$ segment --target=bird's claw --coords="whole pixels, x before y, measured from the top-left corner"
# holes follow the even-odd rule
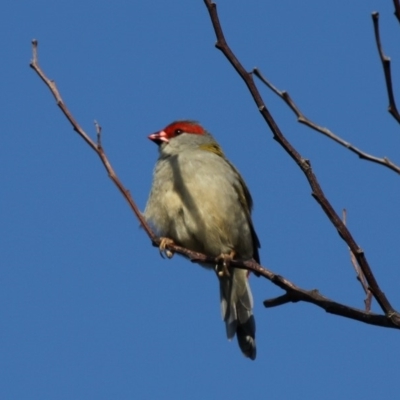
[[[221,253],[216,259],[217,263],[215,266],[215,270],[218,276],[219,277],[230,276],[229,267],[230,262],[234,257],[236,252],[232,251],[228,254]]]
[[[166,248],[166,246],[175,244],[174,243],[173,240],[172,240],[168,238],[162,237],[160,242],[159,249],[160,254],[162,258],[165,258],[164,255],[169,259],[170,259],[173,257],[174,253],[170,250]]]

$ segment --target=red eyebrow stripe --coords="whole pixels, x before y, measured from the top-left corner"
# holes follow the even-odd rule
[[[169,137],[173,136],[176,129],[180,129],[185,132],[195,134],[203,134],[204,130],[200,125],[187,122],[174,122],[166,127],[164,131],[166,132]]]

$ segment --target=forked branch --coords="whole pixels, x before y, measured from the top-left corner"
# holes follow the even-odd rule
[[[273,137],[296,163],[300,168],[304,174],[311,188],[311,194],[321,207],[341,237],[346,243],[356,258],[359,265],[368,283],[370,290],[388,319],[390,319],[395,325],[400,326],[400,314],[394,309],[385,295],[380,288],[375,278],[363,251],[356,242],[350,232],[325,196],[319,183],[311,167],[310,161],[302,157],[298,151],[293,147],[280,130],[265,104],[254,82],[253,74],[246,70],[234,54],[227,43],[219,20],[216,4],[209,0],[203,0],[206,6],[217,38],[216,46],[225,56],[243,80],[250,92],[260,112],[273,133]]]
[[[252,73],[265,84],[268,88],[285,102],[297,117],[298,122],[303,124],[318,132],[319,132],[356,154],[362,159],[380,164],[400,174],[400,167],[386,157],[380,158],[369,154],[359,149],[335,134],[327,128],[321,126],[312,121],[305,116],[291,97],[287,91],[282,91],[278,89],[262,75],[258,68],[254,68]]]

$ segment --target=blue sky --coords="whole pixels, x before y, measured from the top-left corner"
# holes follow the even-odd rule
[[[2,34],[0,167],[2,194],[0,198],[0,397],[4,399],[216,399],[393,398],[398,395],[399,331],[374,327],[327,314],[310,304],[292,304],[265,310],[261,301],[283,293],[268,281],[251,277],[255,306],[258,352],[255,363],[243,358],[235,342],[228,342],[220,319],[218,285],[214,275],[182,258],[164,261],[150,243],[122,197],[110,181],[97,157],[69,126],[46,87],[29,67],[32,38],[39,39],[39,62],[49,77],[55,79],[65,102],[86,131],[94,137],[94,118],[103,127],[103,145],[116,171],[143,210],[149,191],[158,149],[145,137],[177,118],[197,119],[215,135],[225,152],[247,180],[255,202],[254,223],[262,244],[261,263],[307,289],[317,288],[332,299],[363,308],[364,293],[355,278],[346,247],[313,198],[303,174],[277,144],[259,114],[245,86],[219,51],[214,48],[215,36],[203,1],[145,2],[67,1],[5,2],[2,8],[0,28]],[[381,11],[381,37],[385,51],[392,59],[395,92],[400,93],[399,22],[394,18],[392,1],[335,2],[307,1],[219,1],[219,13],[228,42],[248,70],[256,66],[279,88],[288,90],[306,115],[367,152],[399,162],[400,127],[388,113],[384,79],[374,40],[371,11]],[[298,124],[288,108],[276,96],[261,86],[263,97],[287,138],[310,160],[322,186],[337,211],[348,209],[348,226],[365,252],[383,291],[395,307],[400,308],[399,229],[399,176],[386,168],[366,162],[318,134]]]

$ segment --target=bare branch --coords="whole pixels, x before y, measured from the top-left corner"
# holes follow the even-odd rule
[[[322,308],[329,313],[359,321],[371,325],[391,328],[400,329],[400,322],[397,313],[385,315],[381,315],[357,309],[334,301],[322,295],[316,290],[304,290],[285,278],[260,265],[254,260],[243,261],[239,260],[230,260],[230,267],[245,269],[251,271],[257,276],[262,276],[287,292],[283,295],[274,299],[269,299],[264,301],[264,306],[268,308],[285,304],[289,302],[295,302],[302,301],[310,303]],[[203,254],[198,253],[173,245],[167,247],[171,250],[187,257],[193,262],[200,262],[215,265],[215,258],[209,257]]]
[[[341,220],[324,194],[311,167],[310,161],[303,158],[282,133],[266,106],[254,82],[252,74],[246,71],[234,54],[226,42],[218,16],[216,4],[209,0],[203,0],[208,10],[210,17],[217,39],[216,47],[222,52],[243,80],[248,88],[260,112],[273,133],[273,137],[296,163],[300,168],[306,177],[312,190],[311,194],[321,207],[331,222],[337,230],[340,236],[347,244],[355,256],[367,280],[371,290],[379,305],[387,317],[396,325],[400,325],[400,315],[392,306],[386,296],[380,288],[376,280],[365,256],[364,252],[355,241],[350,232]]]
[[[391,69],[390,63],[390,58],[385,55],[381,44],[379,26],[379,12],[373,12],[372,17],[376,42],[377,47],[379,55],[383,68],[389,101],[389,105],[388,110],[398,123],[400,123],[400,115],[397,109],[394,96],[392,84]]]
[[[323,134],[351,151],[357,155],[362,159],[380,164],[400,174],[400,167],[395,164],[386,157],[380,158],[368,154],[357,148],[350,143],[344,140],[325,127],[320,126],[307,118],[292,99],[287,91],[281,91],[278,89],[262,75],[258,68],[254,68],[252,72],[259,79],[272,91],[284,101],[294,113],[297,116],[298,122],[303,124]]]
[[[58,106],[69,121],[74,129],[96,153],[100,158],[107,171],[110,178],[118,188],[131,207],[143,227],[154,244],[159,245],[159,240],[155,234],[153,233],[127,189],[123,185],[117,176],[106,156],[102,147],[100,137],[101,128],[96,124],[98,142],[97,144],[89,137],[74,118],[69,110],[63,101],[54,81],[48,78],[38,64],[38,40],[32,40],[33,58],[29,66],[36,72],[52,93]]]
[[[297,302],[301,301],[313,304],[323,309],[327,312],[331,314],[340,316],[366,323],[372,325],[384,327],[389,327],[398,329],[398,326],[393,324],[391,319],[385,316],[363,311],[355,308],[349,307],[331,300],[325,297],[318,292],[318,290],[314,290],[306,291],[296,287],[296,290],[286,293],[286,294],[273,299],[264,300],[264,306],[268,308],[277,306],[292,302]]]

